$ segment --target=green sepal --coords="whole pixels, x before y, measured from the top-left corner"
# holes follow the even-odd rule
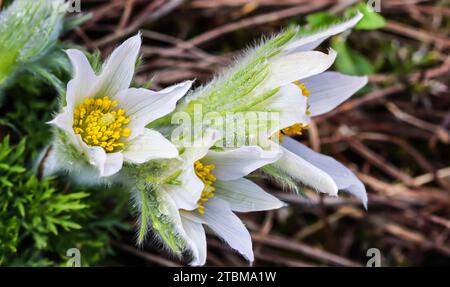
[[[179,257],[183,255],[187,248],[186,237],[182,228],[181,219],[178,211],[168,193],[160,188],[156,185],[149,184],[148,182],[141,181],[135,185],[135,204],[139,211],[139,215],[137,241],[139,245],[142,245],[150,229],[152,229],[166,247]]]
[[[263,177],[269,178],[269,179],[274,181],[275,183],[279,185],[284,189],[286,189],[295,193],[303,196],[305,195],[302,188],[301,187],[298,183],[297,181],[284,171],[278,168],[274,165],[267,165],[263,167],[262,166],[261,170],[263,174]]]

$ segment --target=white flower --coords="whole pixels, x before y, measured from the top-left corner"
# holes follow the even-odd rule
[[[276,164],[290,170],[297,170],[298,177],[302,179],[304,182],[307,181],[312,183],[318,179],[327,180],[316,184],[318,190],[323,190],[323,186],[328,185],[332,186],[336,190],[343,190],[348,192],[361,200],[361,201],[366,209],[368,200],[366,190],[362,182],[347,168],[331,157],[323,155],[314,151],[290,137],[285,137],[282,144],[285,149],[283,157]],[[301,170],[303,170],[307,168],[311,171],[310,175],[311,179],[306,179],[309,175],[301,175]]]
[[[261,110],[279,111],[280,119],[278,128],[269,131],[269,135],[272,139],[279,138],[283,143],[283,156],[274,165],[283,170],[297,180],[321,192],[336,196],[339,190],[345,190],[355,195],[362,200],[365,206],[367,202],[367,196],[363,184],[346,168],[335,160],[315,153],[309,149],[289,138],[282,139],[283,136],[300,135],[308,126],[311,117],[321,115],[335,108],[368,83],[366,77],[349,76],[334,72],[325,72],[333,63],[336,57],[336,51],[330,50],[328,54],[316,51],[311,51],[329,37],[342,32],[358,23],[363,15],[359,14],[352,19],[314,34],[296,39],[285,45],[282,53],[270,60],[269,67],[270,75],[261,87],[261,91],[279,88],[278,93],[258,105]]]
[[[278,151],[268,151],[256,146],[246,146],[231,150],[215,151],[209,149],[220,138],[213,134],[208,142],[202,147],[187,148],[181,155],[186,164],[183,168],[182,183],[178,186],[166,186],[166,190],[180,211],[182,227],[187,236],[186,240],[192,252],[193,259],[189,264],[194,265],[204,265],[206,258],[206,239],[203,225],[207,225],[232,248],[236,250],[248,260],[253,261],[253,255],[251,237],[245,226],[233,212],[248,212],[275,209],[285,206],[282,202],[262,190],[259,186],[243,177],[263,166],[275,162],[282,154]]]
[[[69,142],[88,163],[96,168],[102,177],[110,176],[118,172],[122,167],[124,161],[137,164],[156,159],[177,157],[178,152],[175,146],[158,132],[144,127],[151,122],[166,115],[174,110],[176,103],[190,88],[192,82],[188,81],[167,88],[157,92],[144,89],[129,88],[134,73],[135,65],[141,44],[141,38],[139,34],[126,41],[112,53],[109,59],[105,64],[100,75],[96,75],[82,52],[77,50],[67,50],[67,54],[74,68],[74,78],[67,84],[66,105],[61,112],[49,123],[65,132]]]

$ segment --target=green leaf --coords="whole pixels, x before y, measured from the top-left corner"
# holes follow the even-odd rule
[[[338,22],[339,18],[327,12],[319,12],[308,15],[306,18],[308,24],[308,28],[311,29],[318,29],[334,24],[337,20]]]
[[[332,46],[334,50],[336,50],[338,55],[335,62],[335,66],[340,72],[351,75],[370,75],[374,73],[374,68],[367,58],[357,51],[347,46],[347,45],[343,39],[339,37],[335,37],[332,41]]]
[[[359,10],[364,16],[361,20],[355,27],[355,29],[360,30],[374,30],[382,28],[386,25],[386,21],[384,17],[379,13],[370,8],[364,3],[360,3],[353,9],[355,10]],[[349,10],[348,12],[349,14],[353,11]]]

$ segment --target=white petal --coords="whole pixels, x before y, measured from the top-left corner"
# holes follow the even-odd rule
[[[232,212],[228,203],[218,198],[214,198],[205,203],[205,220],[207,224],[213,231],[230,245],[230,247],[236,250],[248,260],[252,262],[254,259],[251,237],[247,229],[238,217]]]
[[[188,211],[180,210],[180,214],[182,214],[182,216],[194,222],[202,224],[206,224],[205,218],[204,215],[203,215],[196,211]]]
[[[328,69],[333,63],[336,57],[336,52],[330,48],[329,54],[316,51],[300,52],[286,55],[282,55],[273,60],[269,67],[270,71],[269,77],[264,84],[265,87],[272,88],[280,87],[293,82],[299,80],[321,73]]]
[[[70,142],[81,152],[83,152],[88,158],[90,153],[89,148],[82,140],[80,135],[75,134],[72,126],[73,124],[73,113],[69,111],[69,107],[66,106],[63,110],[63,112],[57,115],[53,120],[47,123],[59,129],[63,130],[69,138]],[[94,160],[94,165],[98,165],[99,163]],[[103,167],[103,162],[101,164]],[[100,157],[103,158],[103,156]]]
[[[172,86],[157,92],[141,88],[137,89],[133,88],[125,90],[119,93],[116,98],[118,100],[120,108],[124,109],[130,120],[129,126],[132,132],[129,138],[130,140],[142,132],[145,126],[151,122],[168,114],[174,110],[178,100],[183,97],[190,88],[192,84],[191,80]]]
[[[368,200],[366,190],[362,183],[350,170],[331,157],[323,155],[312,150],[295,140],[288,137],[285,137],[283,141],[283,146],[312,164],[332,177],[339,190],[345,190],[361,200],[364,206],[367,207],[367,202]]]
[[[127,144],[122,152],[124,157],[126,161],[139,164],[155,159],[174,158],[178,156],[178,151],[176,147],[160,133],[154,130],[148,129],[144,129],[144,132],[136,138]]]
[[[103,97],[104,96],[115,97],[118,92],[128,88],[132,80],[139,51],[141,44],[141,35],[139,34],[126,40],[122,45],[115,49],[103,67],[101,75],[98,77],[98,81],[93,92],[97,96]]]
[[[84,142],[79,134],[75,134],[72,127],[73,119],[73,115],[67,112],[68,108],[69,107],[65,107],[63,113],[59,114],[56,118],[48,123],[53,125],[58,128],[64,130],[71,140],[72,144],[82,153],[86,156],[90,164],[96,168],[99,172],[99,175],[102,177],[110,176],[118,172],[122,167],[123,161],[123,157],[121,153],[110,153],[106,154],[105,150],[101,147],[97,146],[90,147]]]
[[[61,113],[57,114],[57,116],[52,120],[47,123],[50,124],[65,131],[65,132],[73,137],[75,135],[73,129],[73,114],[68,107],[65,107]]]
[[[118,172],[122,167],[123,162],[123,158],[121,153],[106,153],[102,147],[95,146],[91,147],[86,145],[82,140],[80,135],[75,135],[75,137],[78,142],[77,146],[81,147],[81,149],[87,156],[90,164],[96,168],[99,172],[99,177],[105,177],[110,176]]]
[[[198,160],[202,159],[208,152],[211,147],[222,137],[222,133],[216,130],[208,129],[203,132],[203,136],[197,137],[192,141],[192,146],[188,147],[181,146],[184,150],[181,156],[185,162],[187,166],[192,165]]]
[[[164,185],[163,187],[170,195],[178,209],[190,210],[194,210],[198,208],[198,204],[197,203],[201,196],[204,186],[203,182],[201,181],[195,173],[193,166],[184,169],[183,173],[181,174],[179,180],[182,182],[178,185]]]
[[[262,109],[267,109],[271,111],[275,111],[279,112],[279,121],[278,126],[269,131],[269,135],[282,129],[293,125],[297,123],[303,123],[307,124],[309,122],[309,118],[306,114],[307,104],[307,97],[303,96],[300,88],[294,84],[290,83],[282,87],[277,94],[262,102],[259,106]]]
[[[356,92],[367,84],[368,79],[367,77],[349,76],[334,72],[326,72],[321,74],[302,80],[311,93],[309,100],[311,116],[321,115],[330,111],[339,105],[350,97]]]
[[[283,149],[283,156],[274,165],[284,171],[297,180],[311,187],[320,192],[325,193],[336,196],[338,191],[336,184],[332,178],[326,173],[300,157],[295,154],[284,148]]]
[[[105,173],[105,163],[107,159],[106,153],[104,149],[100,147],[89,147],[83,142],[79,144],[83,149],[86,153],[89,160],[89,163],[96,168],[99,172],[100,176],[103,176]],[[81,137],[78,134],[77,137]]]
[[[92,89],[96,83],[97,77],[94,72],[87,58],[80,50],[70,49],[65,51],[66,52],[72,64],[74,72],[74,76],[72,80],[68,83],[67,87],[66,98],[67,105],[71,111],[78,104],[82,102],[84,98],[89,97]]]
[[[107,153],[106,156],[106,161],[104,162],[104,166],[103,173],[100,174],[100,176],[104,176],[105,177],[110,176],[120,171],[123,165],[123,157],[122,153],[118,152],[114,153]]]
[[[312,50],[319,46],[325,40],[330,37],[338,34],[353,27],[362,19],[363,15],[359,12],[357,15],[350,19],[339,24],[331,26],[323,30],[313,34],[302,37],[290,43],[284,47],[284,51],[288,52],[292,52],[307,51]]]
[[[189,263],[191,266],[200,266],[205,264],[207,255],[207,249],[205,232],[202,224],[190,220],[182,216],[181,221],[185,232],[188,238],[191,242],[192,248],[193,255],[192,253],[193,260]]]
[[[285,204],[273,196],[266,192],[256,184],[249,180],[242,178],[231,181],[216,181],[215,184],[216,189],[215,194],[218,198],[222,199],[228,202],[232,210],[238,212],[247,212],[268,210],[277,209],[285,206]]]
[[[257,169],[263,166],[277,161],[281,155],[280,149],[267,151],[258,146],[245,146],[240,148],[224,151],[214,151],[210,150],[206,156],[201,161],[205,164],[214,164],[215,166],[213,173],[218,180],[234,180],[245,176]]]

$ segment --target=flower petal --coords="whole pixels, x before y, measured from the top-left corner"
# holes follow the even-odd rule
[[[151,122],[168,114],[174,110],[178,100],[183,97],[190,88],[192,84],[192,81],[186,81],[157,92],[141,88],[137,89],[133,88],[125,90],[118,94],[116,98],[119,102],[120,107],[125,110],[126,114],[131,119],[129,126],[132,132],[129,138],[130,140],[141,133],[145,126]]]
[[[61,113],[57,114],[55,118],[47,123],[65,131],[66,133],[72,137],[76,136],[73,130],[73,114],[69,108],[65,107]]]
[[[207,249],[205,232],[202,224],[190,220],[185,217],[181,216],[181,220],[183,228],[192,246],[191,250],[193,254],[192,255],[193,259],[189,264],[192,266],[200,266],[205,264],[207,255]]]
[[[278,57],[270,63],[270,76],[264,84],[264,86],[270,89],[280,87],[293,82],[299,80],[321,73],[328,69],[333,63],[336,57],[336,52],[330,48],[329,54],[316,51],[300,52],[286,55],[282,55]]]
[[[323,30],[313,34],[302,37],[290,43],[284,47],[284,51],[289,52],[287,53],[293,52],[308,51],[313,50],[317,47],[324,41],[328,38],[343,32],[351,28],[357,24],[362,18],[363,14],[359,13],[352,18],[345,21],[336,25],[333,25]]]
[[[258,146],[244,146],[239,148],[225,151],[214,151],[210,150],[206,156],[202,160],[203,163],[208,164],[214,164],[215,166],[213,173],[218,180],[234,180],[245,176],[257,169],[263,166],[275,162],[282,156],[280,149],[267,151]]]
[[[262,109],[268,109],[271,111],[279,111],[279,121],[278,126],[274,127],[269,131],[269,135],[272,135],[273,133],[297,123],[303,123],[307,124],[309,122],[309,118],[306,114],[307,104],[307,97],[303,96],[300,88],[294,84],[289,83],[281,88],[278,93],[261,103],[259,106]]]
[[[227,202],[218,198],[214,198],[205,203],[205,220],[207,224],[213,231],[230,245],[230,247],[236,250],[248,260],[251,262],[255,260],[253,254],[251,237],[247,229],[241,221],[231,210]]]
[[[282,170],[294,178],[302,183],[311,187],[320,192],[325,193],[336,196],[338,191],[336,184],[332,178],[326,173],[312,164],[286,149],[283,147],[283,155],[274,165]]]
[[[105,173],[105,163],[107,159],[105,150],[102,148],[97,146],[93,147],[88,147],[83,141],[80,145],[86,153],[87,156],[90,164],[96,168],[99,172],[100,176],[103,176]],[[80,137],[78,134],[77,137]],[[81,142],[81,138],[79,139]]]
[[[314,151],[302,144],[292,138],[286,137],[283,142],[283,146],[323,171],[332,177],[339,190],[344,190],[350,193],[362,201],[363,205],[367,208],[367,202],[368,200],[366,190],[362,183],[350,170],[331,157],[323,155]]]
[[[118,92],[127,89],[130,85],[135,70],[135,66],[141,44],[141,35],[139,34],[130,38],[117,48],[113,52],[107,61],[103,68],[93,93],[97,96],[104,96],[115,97]]]
[[[106,159],[104,163],[104,167],[103,171],[104,172],[99,175],[105,177],[113,175],[119,171],[120,171],[123,165],[123,157],[122,153],[118,152],[114,153],[107,153],[106,155]]]
[[[199,136],[192,140],[191,146],[187,147],[181,144],[181,146],[184,150],[181,156],[185,162],[187,166],[193,165],[196,161],[201,159],[207,154],[209,150],[222,136],[222,132],[212,129],[208,129],[203,132],[203,136]]]
[[[180,179],[181,183],[177,185],[168,184],[163,186],[163,187],[170,195],[178,209],[189,210],[194,210],[198,208],[198,204],[197,203],[201,195],[204,188],[204,184],[198,177],[195,173],[194,167],[192,166],[184,169]]]
[[[215,184],[216,189],[215,194],[217,197],[228,202],[232,210],[238,212],[249,212],[277,209],[285,206],[285,204],[273,196],[266,192],[256,184],[249,180],[242,178],[231,181],[216,181]]]
[[[144,129],[144,132],[139,136],[127,144],[122,152],[124,157],[126,161],[138,164],[141,164],[150,160],[159,159],[170,158],[174,158],[178,156],[178,151],[176,147],[160,133],[154,130],[148,129]]]
[[[70,49],[65,51],[72,64],[74,72],[74,76],[72,80],[68,83],[67,87],[66,98],[67,105],[71,111],[75,106],[82,102],[84,98],[89,97],[92,89],[96,85],[97,78],[87,58],[80,50]]]
[[[75,134],[72,127],[73,119],[73,115],[67,111],[69,107],[65,107],[63,112],[56,116],[52,121],[48,122],[50,124],[65,131],[71,140],[72,144],[82,153],[86,156],[90,164],[96,168],[99,172],[99,175],[102,177],[110,176],[118,172],[122,167],[123,161],[123,157],[121,153],[112,153],[106,154],[105,150],[102,147],[96,146],[91,147],[86,145],[79,134]]]
[[[310,110],[311,116],[317,116],[328,112],[335,108],[350,97],[356,92],[367,84],[368,79],[367,77],[349,76],[334,72],[327,72],[302,80],[302,81],[310,91],[311,95],[309,98]]]

